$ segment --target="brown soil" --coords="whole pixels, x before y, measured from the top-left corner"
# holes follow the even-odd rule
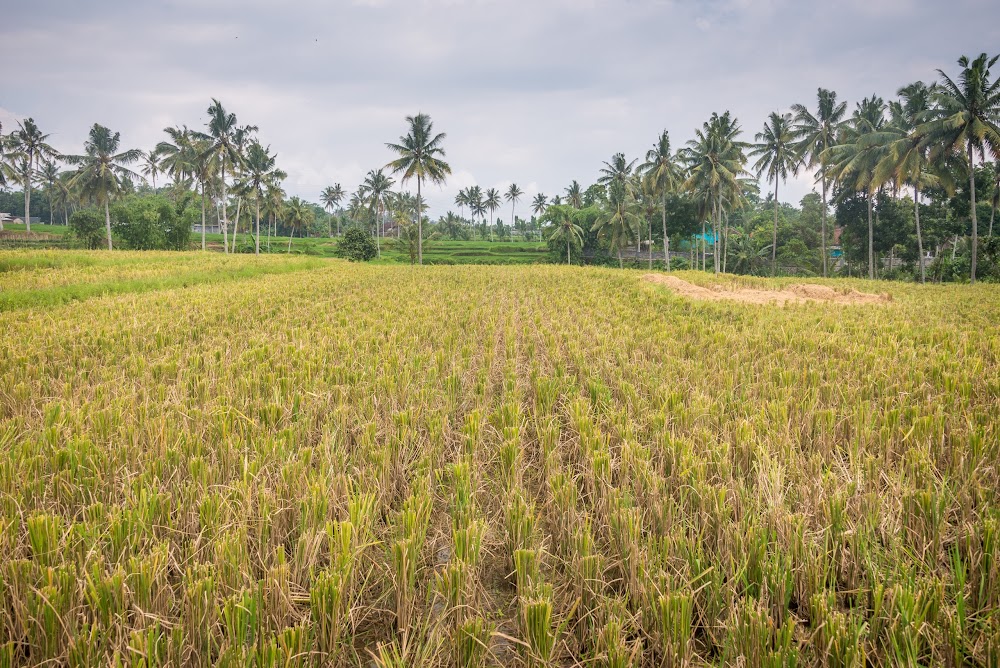
[[[841,292],[829,287],[815,284],[799,284],[791,285],[779,290],[770,290],[741,287],[728,288],[723,286],[705,287],[696,285],[674,276],[659,274],[645,274],[642,279],[666,286],[679,295],[694,299],[717,301],[722,300],[738,301],[746,303],[783,305],[789,303],[822,302],[844,304],[862,304],[883,303],[891,301],[891,295],[863,293],[855,290]]]

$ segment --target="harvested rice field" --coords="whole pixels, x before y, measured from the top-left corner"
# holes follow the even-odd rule
[[[642,272],[562,267],[437,267],[371,266],[331,261],[208,254],[0,253],[0,666],[547,667],[998,665],[1000,653],[1000,294],[994,286],[941,286],[830,280],[806,295],[794,279],[749,279],[684,272],[651,280]],[[802,299],[703,299],[675,281],[714,292],[785,291]]]

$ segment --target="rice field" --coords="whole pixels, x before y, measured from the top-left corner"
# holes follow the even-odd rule
[[[557,267],[411,267],[323,261],[187,255],[68,253],[0,253],[0,292],[38,290],[0,310],[0,666],[162,666],[587,667],[1000,665],[1000,294],[996,288],[829,281],[834,289],[890,293],[885,303],[752,303],[689,300],[633,271]],[[762,288],[783,282],[691,274],[677,274],[694,285]],[[66,302],[44,292],[117,281],[118,288]],[[223,261],[225,280],[177,282],[176,275],[218,276]]]

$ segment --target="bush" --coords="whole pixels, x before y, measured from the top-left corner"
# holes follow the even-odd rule
[[[336,251],[336,256],[348,259],[351,261],[368,261],[375,258],[378,252],[376,243],[371,234],[359,228],[351,228],[345,232],[343,239],[338,244]]]
[[[69,225],[72,235],[83,242],[88,249],[99,249],[106,240],[105,219],[102,211],[93,208],[76,211],[69,217]]]
[[[126,248],[137,250],[184,250],[190,245],[191,217],[182,210],[179,215],[172,203],[160,195],[141,197],[132,196],[117,204],[112,209],[113,229]]]

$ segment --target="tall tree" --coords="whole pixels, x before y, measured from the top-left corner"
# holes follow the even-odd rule
[[[334,212],[339,206],[345,195],[344,191],[340,184],[337,183],[332,186],[328,186],[322,191],[321,200],[324,206],[332,216]],[[338,217],[337,224],[337,236],[340,237],[340,221]],[[332,223],[328,228],[328,236],[332,236]]]
[[[495,220],[495,213],[501,204],[501,197],[499,191],[494,188],[490,188],[485,191],[484,195],[483,204],[486,209],[490,211],[490,219],[489,223],[490,235],[490,240],[493,241],[493,232]]]
[[[978,224],[976,208],[975,161],[976,154],[983,158],[987,152],[995,159],[1000,159],[1000,78],[991,81],[991,70],[1000,56],[990,58],[984,53],[972,60],[963,55],[958,61],[961,71],[956,82],[940,69],[940,90],[935,96],[936,105],[932,111],[932,117],[917,130],[931,147],[934,158],[957,149],[964,149],[967,160],[971,208],[972,238],[970,279],[973,284],[976,280],[978,244]]]
[[[417,247],[418,263],[422,265],[423,232],[422,227],[422,183],[425,179],[436,184],[443,184],[447,176],[451,174],[451,167],[443,160],[445,153],[442,145],[446,137],[445,133],[433,134],[433,124],[429,116],[419,112],[416,116],[408,116],[406,120],[409,125],[409,132],[400,138],[398,143],[387,143],[387,147],[400,157],[386,165],[395,173],[401,173],[403,183],[416,176],[417,183],[417,205],[416,209],[417,229]]]
[[[32,182],[34,179],[41,160],[47,158],[55,158],[59,154],[46,142],[50,135],[42,133],[32,118],[28,118],[23,121],[18,121],[18,129],[13,132],[9,139],[14,153],[23,157],[27,169],[20,170],[22,187],[24,187],[25,217],[26,231],[30,232],[30,209]]]
[[[79,189],[82,195],[92,199],[104,208],[108,249],[113,250],[109,204],[111,199],[122,191],[123,181],[139,176],[126,167],[142,159],[143,153],[138,149],[120,150],[120,133],[95,123],[89,133],[89,137],[84,146],[84,155],[65,156],[66,161],[79,167],[72,184]]]
[[[241,144],[250,133],[258,131],[256,126],[238,126],[236,115],[226,111],[220,101],[214,98],[207,111],[209,118],[207,125],[207,133],[197,133],[197,137],[210,142],[205,153],[206,157],[214,156],[221,173],[222,224],[223,234],[223,242],[228,253],[228,218],[227,173],[232,174],[236,166],[242,162]]]
[[[60,188],[65,188],[65,185],[60,178],[60,171],[58,166],[54,160],[44,160],[38,172],[38,177],[45,186],[50,211],[49,224],[55,224],[55,204],[58,194]]]
[[[583,239],[583,229],[574,221],[571,210],[572,206],[569,207],[560,206],[550,209],[547,217],[551,216],[551,222],[555,226],[549,238],[555,241],[564,239],[566,243],[567,260],[567,264],[571,264],[571,248],[574,244],[582,247]]]
[[[368,200],[371,213],[375,223],[378,254],[381,258],[381,248],[379,239],[384,231],[384,217],[387,199],[391,193],[391,188],[394,184],[393,180],[383,173],[383,169],[369,171],[359,190],[363,191]]]
[[[886,106],[882,98],[874,95],[859,102],[849,122],[844,124],[837,144],[829,148],[824,154],[831,176],[842,185],[842,193],[863,193],[867,203],[868,217],[868,256],[869,278],[875,279],[873,204],[874,192],[881,185],[875,178],[875,168],[884,155],[885,145],[884,127]]]
[[[664,243],[664,258],[666,269],[670,272],[669,237],[667,229],[666,204],[668,194],[674,191],[680,183],[682,175],[682,169],[676,156],[672,153],[669,135],[665,129],[652,148],[646,153],[645,162],[640,165],[639,169],[655,195],[659,196],[661,207],[661,213]]]
[[[255,254],[260,255],[260,223],[261,201],[264,197],[264,192],[267,186],[280,184],[287,176],[284,172],[276,168],[276,155],[271,155],[269,146],[265,148],[258,141],[253,141],[248,148],[244,167],[245,179],[245,186],[254,199],[255,205]]]
[[[773,277],[776,273],[776,256],[779,202],[778,197],[779,182],[787,180],[789,174],[795,175],[803,160],[796,147],[791,115],[772,112],[762,131],[755,135],[756,144],[752,148],[750,154],[758,158],[754,166],[758,178],[766,173],[768,181],[774,183],[774,212],[771,257],[771,273]]]
[[[581,209],[583,206],[583,194],[581,186],[577,180],[573,180],[570,185],[565,189],[566,195],[566,200],[567,204],[576,209]]]
[[[511,227],[514,228],[515,212],[515,208],[517,203],[524,194],[524,192],[513,182],[508,188],[504,196],[507,201],[511,203],[512,208],[511,221]]]
[[[465,207],[469,205],[470,201],[468,191],[465,189],[460,189],[455,198],[455,203],[460,209],[460,216],[464,219],[464,215]]]
[[[304,233],[309,223],[313,221],[314,215],[313,210],[309,204],[298,197],[292,197],[285,205],[283,210],[285,224],[289,226],[291,230],[287,252],[290,253],[292,242],[296,232]]]
[[[610,212],[595,223],[594,230],[599,236],[608,238],[611,250],[617,254],[620,269],[623,265],[621,249],[623,245],[631,242],[635,237],[635,231],[639,222],[638,217],[634,210],[632,194],[627,185],[628,181],[611,179],[608,187]]]
[[[143,153],[141,172],[144,177],[149,180],[153,189],[156,190],[156,178],[161,172],[161,168],[157,151],[155,149],[151,151]]]
[[[828,186],[827,167],[822,157],[828,149],[836,143],[838,132],[846,114],[847,102],[837,102],[837,93],[820,87],[817,92],[818,105],[816,114],[811,113],[804,105],[796,104],[792,106],[796,121],[795,132],[800,141],[799,150],[804,157],[806,166],[811,169],[817,169],[822,189],[821,234],[821,244],[823,276],[828,276],[827,228],[828,202]]]
[[[547,197],[542,193],[538,193],[532,201],[532,213],[536,216],[541,215],[548,207],[548,202]]]

